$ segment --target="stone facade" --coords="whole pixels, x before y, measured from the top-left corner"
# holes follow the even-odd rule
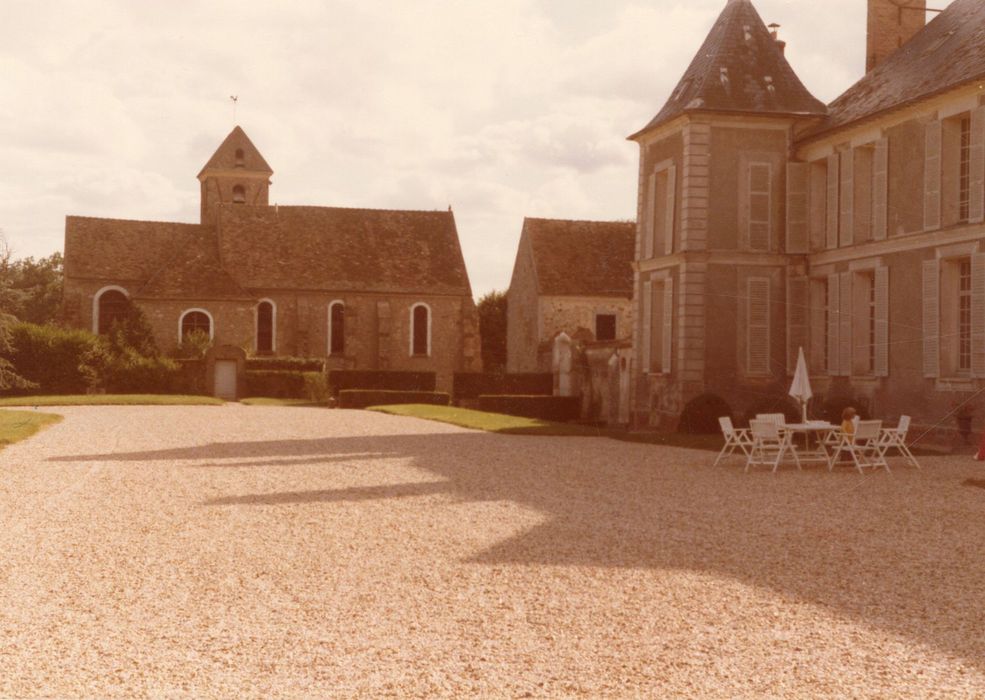
[[[201,225],[69,217],[66,224],[64,317],[70,325],[98,331],[101,302],[107,294],[121,293],[141,307],[162,350],[179,346],[183,332],[182,319],[195,310],[207,315],[213,344],[237,346],[251,353],[325,358],[330,369],[436,371],[439,390],[450,390],[453,372],[481,370],[477,316],[451,212],[423,212],[268,206],[270,167],[238,126],[198,176],[202,184],[202,221]],[[414,308],[422,308],[416,331],[428,335],[414,348]],[[261,333],[261,305],[270,316],[270,328]],[[333,349],[330,337],[337,326],[344,340]],[[333,327],[331,308],[340,303],[343,312]]]
[[[985,7],[974,0],[958,0],[924,29],[922,12],[900,11],[890,0],[870,0],[869,47],[875,66],[860,82],[826,108],[807,94],[748,0],[731,0],[669,102],[649,125],[633,137],[640,145],[639,216],[635,262],[634,423],[672,429],[688,403],[703,394],[719,395],[740,416],[782,405],[800,346],[806,351],[817,402],[841,397],[888,421],[905,412],[928,429],[949,421],[952,410],[985,388],[985,93],[985,50],[975,38],[985,27]],[[731,88],[738,83],[757,86],[739,93]]]

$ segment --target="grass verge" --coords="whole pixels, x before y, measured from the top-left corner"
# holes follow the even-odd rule
[[[51,414],[23,411],[0,410],[0,448],[20,441],[29,438],[43,428],[58,422],[62,420],[62,416]]]
[[[100,405],[223,405],[223,401],[214,397],[185,395],[123,394],[97,394],[87,395],[65,395],[10,397],[0,398],[0,406],[71,406]]]
[[[315,402],[308,399],[292,399],[261,397],[251,397],[239,400],[241,404],[252,406],[277,406],[300,407],[326,407],[328,404]]]
[[[405,405],[378,406],[367,409],[377,412],[443,422],[467,428],[502,434],[523,435],[582,437],[604,437],[624,441],[717,451],[721,449],[722,439],[719,435],[693,435],[646,433],[632,433],[625,430],[575,424],[561,423],[453,407],[409,404]]]

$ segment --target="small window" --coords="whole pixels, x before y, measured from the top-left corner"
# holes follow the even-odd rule
[[[412,330],[411,345],[411,354],[414,356],[430,356],[430,310],[425,304],[417,304],[412,308],[411,315]]]
[[[345,349],[345,308],[343,302],[335,302],[331,304],[329,314],[329,354],[333,356],[338,355],[344,355]]]
[[[245,168],[245,155],[243,149],[240,148],[235,150],[235,167],[240,168]]]
[[[268,301],[262,301],[257,308],[257,325],[256,348],[258,354],[271,354],[274,349],[274,307],[272,303]]]
[[[246,202],[246,195],[245,188],[241,185],[235,185],[232,192],[233,198],[233,203],[242,204]]]
[[[187,312],[183,316],[181,322],[181,337],[183,341],[191,333],[201,332],[212,338],[212,321],[209,315],[205,312],[196,310]]]
[[[596,329],[595,336],[597,341],[611,341],[616,339],[616,314],[596,314]]]
[[[125,319],[129,310],[129,300],[123,292],[111,288],[100,295],[98,301],[98,334],[103,335],[108,334],[114,323],[121,322]]]

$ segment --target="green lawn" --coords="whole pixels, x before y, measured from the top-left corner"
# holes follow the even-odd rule
[[[0,410],[0,448],[23,440],[33,435],[44,427],[62,421],[62,416],[35,412]]]
[[[263,397],[251,397],[242,399],[241,398],[240,403],[252,406],[277,406],[300,407],[326,407],[328,404],[313,402],[308,399],[290,399]]]
[[[94,394],[90,395],[63,395],[12,397],[0,398],[0,406],[70,406],[93,405],[223,405],[223,400],[206,396],[175,395],[128,394]]]
[[[413,417],[447,423],[467,428],[503,434],[524,435],[586,437],[605,437],[625,441],[712,450],[716,451],[721,448],[722,438],[718,435],[690,435],[646,433],[631,433],[624,430],[574,424],[568,424],[453,407],[413,404],[405,405],[378,406],[367,409],[393,415]]]

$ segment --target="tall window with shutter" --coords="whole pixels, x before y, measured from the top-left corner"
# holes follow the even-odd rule
[[[942,195],[942,222],[945,227],[968,222],[970,218],[972,165],[971,159],[972,149],[972,117],[970,113],[966,113],[939,122],[941,139],[940,184]]]
[[[786,307],[787,313],[787,367],[788,373],[792,374],[795,369],[799,349],[802,348],[809,358],[812,350],[808,343],[810,322],[810,294],[809,279],[805,277],[788,277],[787,284]]]
[[[646,315],[644,325],[644,359],[649,373],[656,374],[671,374],[671,358],[673,319],[673,307],[674,287],[672,277],[653,279],[644,285],[649,296],[644,301],[644,311]]]
[[[747,188],[747,201],[746,205],[747,219],[747,240],[749,249],[759,251],[767,251],[771,250],[772,212],[772,164],[768,162],[748,162],[746,176]]]
[[[827,334],[827,373],[831,376],[838,376],[840,372],[840,357],[839,352],[841,307],[840,302],[840,276],[836,274],[830,274],[827,279],[826,287],[827,293]]]
[[[786,232],[785,251],[790,254],[805,254],[809,252],[810,242],[809,221],[810,217],[808,203],[809,195],[810,165],[806,163],[789,162],[787,166],[787,178],[786,193],[787,197],[786,216]]]
[[[810,351],[809,355],[810,369],[818,374],[827,372],[828,363],[827,359],[828,343],[828,295],[827,278],[811,278],[810,283]]]
[[[811,251],[820,251],[826,247],[826,204],[827,182],[827,160],[821,160],[810,163],[810,180],[809,199],[810,243]]]
[[[768,375],[770,371],[770,279],[757,277],[746,279],[746,347],[747,351],[746,367],[748,375]]]

